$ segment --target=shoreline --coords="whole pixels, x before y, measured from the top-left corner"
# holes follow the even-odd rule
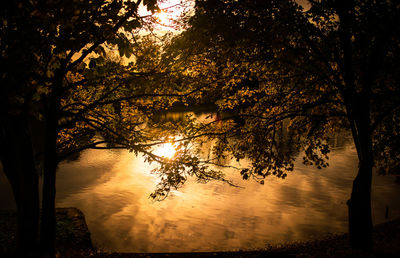
[[[91,239],[90,232],[89,232],[83,212],[76,208],[72,207],[68,207],[66,208],[56,208],[56,216],[57,220],[56,231],[56,252],[62,257],[87,257],[93,255],[95,249],[94,248]],[[15,211],[8,211],[0,210],[0,257],[14,257],[16,246],[16,230],[17,226],[16,213]]]
[[[271,257],[400,257],[400,217],[374,226],[373,231],[373,242],[374,246],[372,251],[354,250],[350,247],[348,233],[336,234],[330,234],[324,237],[314,240],[290,242],[278,245],[267,247],[263,249],[219,252],[193,252],[171,253],[120,253],[116,252],[112,253],[97,253],[93,257],[108,257],[112,258],[127,257],[262,257],[266,256]]]
[[[109,257],[113,258],[122,257],[260,257],[264,256],[275,257],[386,257],[400,257],[400,218],[395,219],[375,225],[373,229],[373,250],[368,252],[359,250],[352,250],[349,244],[349,240],[348,233],[340,234],[330,234],[320,238],[306,241],[297,241],[268,246],[264,248],[248,250],[213,252],[152,253],[136,253],[104,252],[93,246],[89,230],[86,223],[84,214],[77,208],[70,207],[70,208],[56,208],[57,220],[57,232],[56,243],[57,257]],[[0,211],[0,256],[4,257],[12,256],[15,245],[15,231],[16,225],[15,212]]]

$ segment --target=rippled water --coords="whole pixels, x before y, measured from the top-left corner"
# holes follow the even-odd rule
[[[175,192],[162,202],[153,202],[148,195],[155,189],[157,178],[150,173],[151,166],[143,161],[142,157],[137,157],[126,151],[90,150],[83,152],[79,160],[61,163],[57,177],[57,207],[77,207],[84,212],[94,242],[105,250],[125,252],[169,252],[214,251],[261,248],[267,245],[289,241],[310,239],[329,233],[347,231],[347,212],[346,201],[349,197],[352,183],[357,167],[357,157],[353,147],[349,146],[335,149],[330,156],[330,168],[320,170],[302,165],[300,158],[296,163],[295,170],[284,180],[269,176],[263,186],[253,181],[242,181],[238,172],[226,170],[227,177],[242,187],[236,188],[220,182],[211,182],[207,184],[198,184],[193,179],[188,181],[183,188]],[[373,183],[373,214],[375,223],[384,221],[386,205],[391,218],[400,216],[400,203],[397,199],[400,193],[400,187],[395,182],[393,177],[375,175]],[[7,209],[13,205],[10,191],[3,174],[0,174],[0,208]]]
[[[199,184],[192,181],[186,183],[184,187],[162,202],[155,202],[147,197],[154,190],[157,178],[149,172],[151,168],[142,158],[125,151],[100,151],[92,150],[84,152],[79,161],[62,164],[58,174],[58,185],[57,206],[76,206],[84,212],[94,241],[107,250],[130,252],[163,252],[231,250],[264,247],[268,244],[313,238],[326,233],[343,232],[347,231],[347,212],[346,201],[350,194],[352,181],[357,167],[357,160],[354,148],[348,146],[334,151],[331,156],[331,166],[323,170],[303,166],[299,158],[295,171],[284,180],[272,177],[268,177],[264,186],[252,181],[242,181],[237,172],[226,171],[229,177],[242,187],[237,188],[218,182],[211,182],[207,184]],[[391,216],[400,215],[400,205],[397,198],[400,192],[392,177],[374,177],[373,196],[374,218],[378,223],[384,220],[385,207],[389,204]]]

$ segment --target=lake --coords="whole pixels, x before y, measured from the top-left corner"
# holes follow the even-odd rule
[[[247,181],[242,180],[238,171],[224,168],[227,177],[241,187],[233,187],[221,182],[197,183],[192,178],[178,191],[174,191],[165,201],[157,202],[148,197],[155,188],[158,180],[150,171],[155,166],[145,163],[143,158],[123,150],[85,150],[76,161],[64,162],[60,165],[57,177],[57,207],[77,207],[83,211],[94,243],[101,248],[108,251],[129,252],[172,252],[217,251],[262,248],[268,245],[300,240],[313,239],[331,233],[347,231],[347,209],[346,202],[350,195],[352,182],[357,170],[357,158],[355,149],[350,143],[333,149],[330,156],[330,167],[321,170],[303,165],[300,156],[295,163],[295,170],[285,179],[267,177],[264,186],[251,180]],[[393,176],[379,176],[374,173],[372,194],[374,223],[385,222],[385,209],[389,206],[389,218],[400,217],[400,188]],[[10,209],[14,207],[10,189],[2,171],[0,177],[0,209]]]

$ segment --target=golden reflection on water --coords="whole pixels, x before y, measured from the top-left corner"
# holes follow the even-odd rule
[[[155,148],[154,153],[155,154],[161,157],[167,158],[169,159],[173,158],[176,152],[175,148],[173,144],[168,142],[160,145]]]
[[[61,163],[57,176],[57,207],[77,207],[83,211],[93,240],[99,247],[110,251],[129,252],[170,252],[215,251],[262,248],[269,244],[283,243],[287,241],[304,240],[330,233],[347,231],[347,210],[346,201],[350,195],[352,182],[357,170],[357,156],[353,146],[334,149],[330,156],[330,167],[321,170],[303,165],[300,156],[295,163],[295,170],[284,180],[268,176],[263,186],[251,180],[243,181],[237,171],[228,168],[223,170],[226,176],[241,187],[235,188],[221,182],[210,182],[206,184],[199,184],[191,177],[180,191],[173,191],[167,199],[161,202],[155,202],[148,198],[160,179],[150,171],[157,165],[145,163],[144,158],[127,151],[115,150],[88,150],[82,153],[78,161]],[[375,223],[384,221],[386,206],[389,206],[389,219],[400,217],[400,203],[398,199],[400,188],[392,176],[378,176],[374,173],[372,192],[373,219]],[[12,193],[3,173],[0,171],[0,209],[9,207]],[[173,157],[175,151],[172,144],[166,144],[156,149],[161,156]],[[202,155],[207,156],[212,143],[205,143]],[[205,121],[210,116],[202,116]]]
[[[175,191],[163,202],[155,202],[148,198],[158,182],[157,176],[149,173],[154,166],[144,162],[143,156],[136,157],[126,151],[104,151],[92,150],[84,152],[79,161],[62,164],[58,173],[57,198],[57,206],[62,207],[74,206],[80,208],[84,213],[94,241],[107,250],[125,252],[169,252],[214,251],[254,248],[263,248],[269,243],[278,243],[296,240],[303,240],[323,234],[335,232],[345,232],[347,228],[347,216],[346,201],[350,195],[351,185],[357,166],[355,148],[349,147],[331,153],[330,166],[325,171],[303,166],[300,158],[296,163],[296,170],[284,180],[272,177],[267,178],[264,186],[252,181],[243,181],[235,170],[225,170],[227,176],[243,188],[235,188],[220,182],[211,182],[207,184],[197,184],[194,179],[190,179],[181,190]],[[394,192],[390,178],[376,177],[373,195],[374,218],[379,221],[384,214],[385,205],[389,203],[393,212],[399,212],[400,208],[396,199],[400,191]]]

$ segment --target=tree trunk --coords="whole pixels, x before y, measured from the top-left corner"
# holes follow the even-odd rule
[[[60,92],[62,88],[62,82],[65,74],[58,70],[55,75],[52,93],[46,98],[45,123],[44,150],[44,163],[43,186],[42,211],[40,234],[40,248],[42,257],[55,257],[56,220],[55,211],[56,185],[56,172],[58,164],[57,147],[58,123],[58,113],[60,109]]]
[[[55,199],[56,191],[55,187],[56,179],[55,171],[57,166],[55,162],[49,161],[49,164],[45,165],[44,173],[43,190],[42,210],[40,247],[42,256],[45,257],[55,257],[55,246],[56,228],[55,205]]]
[[[351,198],[348,202],[349,228],[350,243],[353,248],[358,249],[364,249],[368,250],[372,249],[372,225],[371,202],[371,192],[372,170],[372,162],[362,162],[361,160],[358,173],[353,183]]]
[[[55,255],[56,220],[55,211],[56,185],[56,171],[58,163],[57,159],[56,148],[57,131],[56,124],[49,121],[46,128],[45,153],[43,184],[43,188],[42,209],[40,245],[41,253],[42,257],[54,257]]]
[[[18,186],[12,186],[16,202],[17,210],[17,257],[34,257],[37,251],[39,222],[39,205],[38,182],[38,177],[35,175],[29,175],[27,176],[20,177]],[[27,172],[32,174],[31,172]]]
[[[22,116],[9,116],[2,122],[1,131],[0,154],[3,165],[3,169],[11,185],[16,203],[17,211],[17,257],[34,257],[37,250],[39,222],[39,194],[38,183],[39,179],[34,158],[34,154],[31,137],[26,126],[26,122]]]
[[[371,199],[372,172],[373,164],[372,142],[370,121],[369,98],[365,95],[360,95],[353,98],[352,108],[353,110],[353,118],[354,130],[352,130],[354,140],[356,144],[359,161],[359,169],[356,177],[354,181],[350,200],[348,202],[349,228],[349,233],[351,246],[356,249],[372,250],[372,222]]]

